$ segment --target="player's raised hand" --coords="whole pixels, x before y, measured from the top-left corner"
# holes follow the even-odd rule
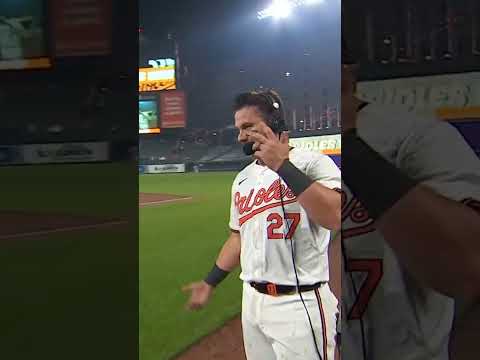
[[[255,151],[254,156],[268,167],[274,171],[277,171],[285,160],[289,158],[289,153],[290,147],[288,141],[289,140],[287,132],[282,132],[280,138],[267,126],[262,123],[261,127],[255,128],[251,131],[249,131],[248,136],[250,141],[254,141],[253,150]]]
[[[185,307],[189,310],[199,310],[206,306],[210,299],[214,289],[212,286],[208,284],[204,281],[198,281],[200,282],[195,282],[187,285],[182,288],[182,291],[191,295]]]

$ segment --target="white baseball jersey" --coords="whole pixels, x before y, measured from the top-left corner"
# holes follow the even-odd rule
[[[394,253],[374,226],[365,208],[351,193],[347,187],[342,186],[342,234],[348,271],[342,275],[342,345],[343,360],[362,359],[362,347],[366,347],[368,360],[448,360],[447,346],[453,318],[453,300],[433,290],[419,285],[402,267]],[[461,202],[473,204],[480,199],[480,161],[458,133],[450,124],[434,119],[420,118],[400,108],[370,104],[359,112],[357,127],[359,136],[386,159],[411,177],[446,197]],[[377,184],[379,193],[389,184]],[[362,337],[362,321],[364,333]]]
[[[295,258],[300,284],[305,285],[328,281],[328,247],[330,236],[330,231],[312,222],[294,195],[277,173],[253,161],[236,176],[232,186],[232,196],[229,227],[233,230],[239,231],[241,238],[241,273],[240,278],[244,281],[268,282],[285,285],[296,285],[291,252],[291,240],[293,236]],[[290,160],[294,165],[313,179],[331,189],[340,188],[341,184],[340,171],[334,162],[327,155],[293,148],[290,152]],[[282,199],[284,207],[285,213],[282,208]]]

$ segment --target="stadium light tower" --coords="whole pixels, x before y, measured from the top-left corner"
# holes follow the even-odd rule
[[[302,6],[306,6],[319,4],[324,2],[326,0],[273,0],[270,6],[263,10],[257,13],[257,18],[261,20],[267,18],[272,17],[278,19],[286,18],[289,17],[293,10],[298,7]]]

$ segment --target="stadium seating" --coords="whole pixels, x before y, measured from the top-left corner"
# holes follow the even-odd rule
[[[241,145],[233,145],[229,151],[220,156],[213,160],[216,161],[228,162],[231,161],[244,161],[249,159],[250,157],[246,155],[243,153],[243,149]]]
[[[199,160],[202,162],[210,161],[214,161],[220,157],[231,151],[232,147],[232,145],[220,145],[213,147],[209,148],[206,154],[202,156]]]

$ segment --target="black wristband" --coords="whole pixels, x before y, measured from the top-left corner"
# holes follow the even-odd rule
[[[408,192],[418,183],[406,175],[385,159],[360,138],[356,135],[356,130],[352,129],[345,132],[342,136],[342,180],[348,187],[353,194],[366,208],[371,218],[376,220],[380,217]]]
[[[297,197],[306,190],[314,181],[292,164],[289,160],[285,160],[277,171],[277,172]]]
[[[221,269],[215,263],[212,269],[204,280],[206,283],[214,287],[215,287],[220,283],[228,276],[229,272]]]

